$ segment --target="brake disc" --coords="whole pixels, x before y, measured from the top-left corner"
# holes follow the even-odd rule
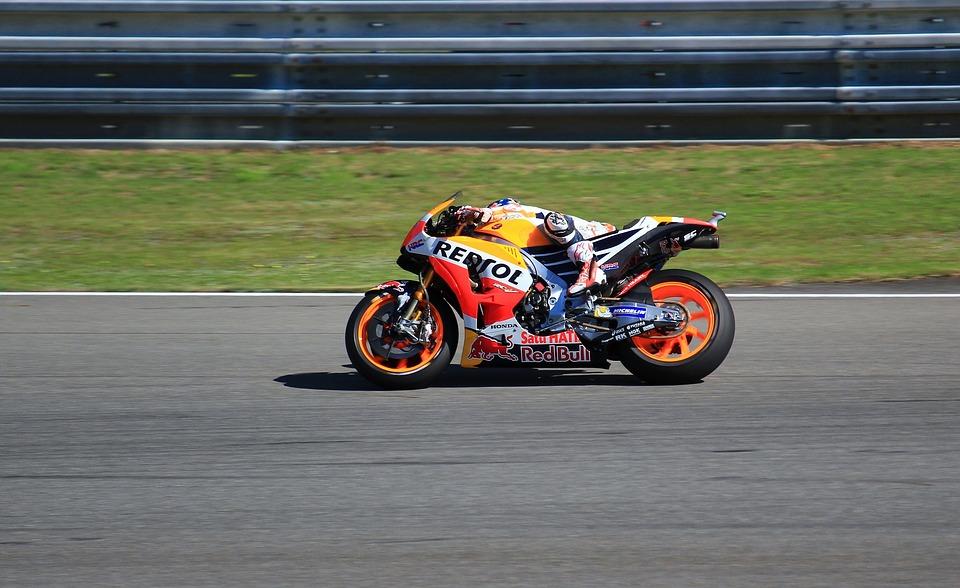
[[[367,340],[372,352],[382,358],[394,360],[404,359],[421,354],[424,349],[423,345],[418,343],[412,343],[396,333],[390,321],[394,311],[386,309],[367,324]]]

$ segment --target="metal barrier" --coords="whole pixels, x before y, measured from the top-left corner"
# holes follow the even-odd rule
[[[605,143],[676,140],[947,138],[960,137],[960,1],[930,0],[765,0],[555,1],[447,0],[316,2],[213,2],[177,1],[45,1],[0,3],[0,140],[11,142],[78,139],[107,142],[149,140],[384,142]]]

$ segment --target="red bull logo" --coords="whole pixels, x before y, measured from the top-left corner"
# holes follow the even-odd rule
[[[495,338],[482,334],[478,334],[472,345],[469,353],[466,359],[478,359],[482,361],[491,361],[498,358],[514,362],[519,361],[518,357],[509,351],[514,346],[513,342],[504,335],[499,338]]]

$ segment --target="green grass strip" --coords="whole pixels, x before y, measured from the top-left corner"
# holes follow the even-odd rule
[[[509,194],[524,202],[618,224],[649,213],[707,218],[715,207],[730,213],[721,226],[721,250],[685,252],[668,266],[700,270],[725,285],[825,281],[872,280],[960,274],[960,149],[950,144],[883,144],[854,146],[712,146],[636,149],[546,150],[496,149],[358,149],[297,151],[113,150],[0,150],[0,290],[215,291],[302,291],[357,290],[406,273],[394,265],[400,240],[420,214],[452,192],[463,189],[468,203],[482,204]]]

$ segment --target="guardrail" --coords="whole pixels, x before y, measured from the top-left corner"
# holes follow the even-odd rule
[[[386,142],[603,143],[675,140],[953,138],[960,135],[960,1],[922,0],[823,1],[819,0],[540,1],[512,2],[493,0],[388,2],[371,0],[346,2],[56,1],[0,3],[0,138],[12,142],[85,140],[106,142],[148,140]]]

